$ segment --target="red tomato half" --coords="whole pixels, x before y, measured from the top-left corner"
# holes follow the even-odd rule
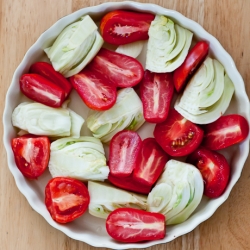
[[[164,168],[167,161],[168,161],[168,157],[167,155],[159,145],[154,138],[148,138],[144,140],[143,140],[136,166],[133,172],[133,178],[140,183],[151,186],[155,183],[161,174]]]
[[[50,180],[46,186],[45,191],[45,203],[48,210],[54,220],[59,223],[66,223],[72,221],[77,218],[81,216],[87,209],[90,201],[90,197],[86,186],[80,181],[72,178],[66,177],[57,177]]]
[[[199,127],[186,119],[181,115],[174,109],[170,109],[168,117],[165,121],[156,125],[154,131],[154,135],[156,140],[160,145],[163,149],[165,151],[170,155],[179,157],[180,156],[185,156],[189,154],[195,150],[200,144],[203,138],[203,130]]]
[[[122,88],[135,86],[137,84],[142,80],[144,72],[143,68],[139,61],[131,57],[112,51],[102,48],[94,58],[88,66],[90,70],[99,72],[104,77],[109,81],[113,83],[114,85]]]
[[[97,72],[92,71],[86,68],[79,73],[71,77],[70,76],[70,81],[77,92],[85,104],[91,109],[100,111],[109,109],[115,104],[117,96],[116,87],[112,83],[107,81],[103,76]]]
[[[109,235],[114,239],[123,242],[137,242],[151,240],[156,240],[164,238],[166,234],[166,230],[165,217],[164,215],[159,213],[147,212],[142,210],[131,208],[118,208],[109,214],[106,221],[106,229]]]
[[[248,136],[249,132],[249,126],[248,122],[243,116],[236,114],[230,114],[232,115],[221,116],[219,119],[212,123],[204,126],[204,136],[203,145],[207,148],[211,149],[212,150],[218,150],[226,148],[230,146],[241,142]]]
[[[65,99],[69,95],[72,89],[72,86],[68,80],[60,73],[54,70],[53,66],[50,64],[46,62],[37,62],[32,65],[31,66],[29,71],[30,73],[34,73],[42,76],[46,78],[51,81],[62,89],[65,93]]]
[[[128,11],[120,10],[116,10],[111,12],[110,12],[103,17],[100,24],[100,31],[102,36],[105,41],[111,44],[118,45],[126,44],[140,40],[148,40],[148,30],[152,21],[155,19],[155,15],[148,13],[144,13]]]
[[[151,73],[150,71],[146,70],[144,74],[144,78],[140,85],[140,94],[143,106],[143,112],[145,120],[149,122],[156,123],[163,122],[167,118],[171,103],[174,91],[174,86],[171,73]]]
[[[48,138],[44,136],[40,137],[28,134],[17,138],[12,139],[11,144],[15,159],[16,164],[18,168],[25,177],[32,179],[37,179],[44,172],[48,165],[50,154],[50,142]]]
[[[108,177],[108,179],[113,185],[125,190],[132,191],[138,193],[145,194],[149,194],[149,191],[150,193],[152,187],[138,182],[133,178],[132,173],[130,176],[124,177],[118,177],[114,176],[110,173]]]
[[[37,74],[25,74],[21,76],[20,81],[20,88],[23,94],[27,96],[29,98],[37,102],[39,102],[45,105],[56,108],[61,107],[62,104],[65,99],[65,92],[58,86],[44,77]]]
[[[197,167],[200,171],[202,175],[204,182],[205,187],[204,190],[204,195],[205,195],[211,198],[215,198],[220,196],[224,191],[227,186],[229,180],[230,172],[230,167],[227,162],[227,161],[223,155],[217,152],[211,151],[207,149],[201,147],[194,152],[188,157],[187,161]]]
[[[183,89],[187,81],[197,68],[199,67],[206,57],[208,53],[209,49],[209,45],[204,41],[200,41],[190,50],[185,60],[181,66],[174,71],[174,75],[173,77],[175,89],[179,92]]]
[[[110,143],[110,147],[109,166],[111,174],[117,177],[122,177],[129,176],[135,168],[138,155],[140,151],[141,145],[142,142],[140,137],[136,132],[127,130],[129,131],[124,130],[119,132],[113,136]]]

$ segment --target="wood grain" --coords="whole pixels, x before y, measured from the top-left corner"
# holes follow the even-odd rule
[[[21,61],[28,48],[34,43],[41,33],[51,26],[56,20],[81,8],[107,2],[100,0],[23,0],[1,0],[0,5],[0,53],[1,57],[0,64],[0,92],[1,116],[4,108],[5,96],[15,69]],[[2,163],[0,169],[0,231],[0,249],[13,250],[42,250],[46,249],[75,250],[92,250],[96,248],[69,238],[49,225],[39,214],[32,210],[25,198],[16,187],[15,182],[7,166],[5,149],[1,143],[0,148]],[[210,33],[215,36],[232,56],[245,82],[247,92],[250,96],[250,47],[249,43],[250,39],[250,0],[188,0],[184,1],[178,0],[152,0],[150,1],[136,1],[155,3],[167,8],[176,10],[199,23]],[[187,235],[180,237],[170,243],[147,248],[151,250],[182,250],[250,249],[250,225],[249,221],[250,215],[250,167],[250,159],[248,158],[240,179],[233,189],[229,198],[216,212],[212,217]],[[0,128],[3,133],[3,127],[1,123]]]

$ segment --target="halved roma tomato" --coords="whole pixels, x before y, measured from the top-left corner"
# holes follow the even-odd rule
[[[191,163],[199,169],[202,175],[204,182],[204,195],[210,198],[215,198],[221,196],[227,186],[229,180],[230,174],[230,167],[225,157],[221,154],[217,152],[201,147],[195,151],[187,158],[187,162]]]
[[[189,154],[195,150],[199,146],[202,141],[204,132],[200,127],[186,119],[181,115],[174,109],[170,109],[168,117],[165,121],[156,125],[154,131],[154,135],[156,140],[160,145],[163,149],[165,151],[170,155],[179,157],[180,156],[185,156]]]
[[[110,173],[115,176],[118,177],[122,177],[129,176],[135,168],[138,155],[140,151],[141,145],[142,142],[140,137],[136,132],[127,130],[124,130],[119,132],[112,137],[110,144],[110,150],[109,163]]]
[[[21,76],[20,81],[20,88],[23,94],[27,96],[29,98],[35,101],[51,107],[57,108],[60,107],[65,99],[65,92],[58,86],[44,77],[37,74],[25,74]]]
[[[86,186],[80,181],[72,178],[66,177],[56,177],[51,179],[46,186],[45,191],[45,204],[51,216],[56,222],[61,223],[66,223],[74,220],[79,217],[87,210],[90,200],[89,193]]]
[[[133,172],[133,178],[140,183],[142,183],[146,185],[151,186],[155,183],[161,174],[164,168],[166,163],[168,160],[168,156],[165,151],[161,148],[154,138],[148,138],[144,140],[143,140],[140,152],[138,157],[136,166]]]
[[[71,77],[70,76],[70,81],[77,92],[85,104],[91,109],[100,111],[109,109],[115,104],[117,96],[116,87],[110,82],[105,79],[100,73],[89,70],[87,66],[79,73]]]
[[[209,50],[209,46],[207,42],[203,41],[200,41],[190,50],[185,60],[181,66],[174,71],[174,74],[173,79],[175,88],[177,92],[180,92],[184,87],[188,80],[194,72],[199,66],[203,62],[207,55]]]
[[[236,114],[232,114],[228,115],[222,116],[219,119],[212,123],[208,124],[203,127],[204,131],[204,136],[203,145],[207,148],[211,149],[212,150],[218,150],[226,148],[230,146],[241,142],[248,136],[249,132],[249,126],[248,122],[243,116]]]
[[[111,44],[118,45],[126,44],[140,40],[148,40],[148,30],[152,21],[155,19],[155,15],[148,13],[144,13],[128,11],[120,10],[116,10],[106,14],[102,19],[100,25],[100,31],[102,36],[105,41]]]
[[[37,179],[44,172],[48,165],[50,154],[50,142],[48,137],[42,136],[36,136],[29,134],[16,138],[12,139],[11,145],[13,151],[16,164],[18,168],[25,177],[32,179]]]
[[[70,83],[62,74],[54,70],[53,66],[50,64],[46,62],[37,62],[30,66],[29,72],[32,73],[40,75],[46,78],[51,81],[62,89],[65,93],[65,98],[67,98],[70,93],[72,89],[72,85]]]
[[[156,123],[163,122],[167,118],[171,103],[172,98],[174,93],[174,86],[172,77],[172,73],[153,73],[147,70],[144,72],[144,77],[140,85],[140,96],[142,101],[143,107],[143,112],[145,120],[152,123]]]
[[[110,213],[106,220],[106,229],[109,235],[114,239],[123,242],[137,242],[149,240],[156,240],[164,238],[166,234],[166,230],[165,215],[158,213],[148,212],[141,210],[133,208],[118,208]]]
[[[137,193],[146,194],[146,195],[150,193],[152,187],[148,185],[145,185],[137,181],[133,178],[133,174],[129,175],[131,176],[123,177],[118,177],[114,176],[110,173],[109,172],[108,180],[115,186],[125,190],[132,191]]]
[[[91,62],[88,67],[90,70],[98,72],[105,78],[112,83],[118,87],[122,87],[122,88],[135,86],[137,84],[142,80],[144,72],[143,68],[140,62],[133,58],[126,55],[121,54],[104,48],[102,48],[94,58]]]

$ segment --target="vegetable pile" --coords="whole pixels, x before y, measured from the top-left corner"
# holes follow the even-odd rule
[[[48,169],[52,177],[45,188],[45,204],[53,220],[59,223],[67,223],[81,216],[87,211],[92,215],[103,219],[106,223],[107,232],[113,239],[123,242],[136,242],[161,239],[166,236],[167,225],[182,223],[190,217],[202,200],[203,194],[213,200],[222,195],[229,182],[231,170],[222,150],[241,142],[249,135],[249,125],[247,120],[239,114],[224,115],[234,93],[234,85],[220,62],[209,55],[209,44],[204,41],[195,42],[192,32],[175,23],[166,16],[120,10],[110,12],[103,16],[99,28],[89,15],[84,16],[79,20],[65,27],[49,48],[44,50],[50,62],[37,62],[32,65],[27,73],[21,76],[19,83],[21,93],[31,100],[19,104],[12,113],[12,124],[20,130],[11,143],[16,164],[21,173],[27,178],[36,180]],[[86,105],[89,111],[86,121],[67,106],[70,101],[72,89],[80,96],[82,103],[78,103],[79,107]],[[154,125],[153,137],[141,138],[139,129],[147,123]],[[145,47],[146,51],[145,69],[137,58]],[[84,122],[92,136],[83,134],[82,129]],[[104,146],[108,147],[110,154],[105,153]]]

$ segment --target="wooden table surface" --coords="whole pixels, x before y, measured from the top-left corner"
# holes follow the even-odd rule
[[[0,69],[1,82],[0,89],[1,115],[3,112],[6,92],[9,86],[14,70],[18,66],[29,47],[36,41],[40,34],[52,25],[56,20],[81,8],[99,4],[106,1],[100,0],[1,0],[0,9],[1,13],[0,20]],[[94,248],[84,243],[73,240],[50,226],[43,218],[32,209],[24,197],[16,187],[14,179],[7,166],[5,148],[1,145],[1,155],[2,163],[0,169],[0,249],[11,250],[58,250],[93,250]],[[153,0],[149,1],[136,1],[155,3],[170,9],[174,9],[199,23],[210,33],[215,36],[232,56],[245,82],[248,95],[250,97],[250,13],[250,0],[244,0],[168,0]],[[213,216],[190,233],[167,244],[159,245],[149,248],[151,250],[177,250],[181,249],[185,250],[250,249],[250,166],[250,158],[248,158],[239,181],[233,189],[229,198],[216,212]],[[3,132],[3,127],[1,123],[1,132]]]

